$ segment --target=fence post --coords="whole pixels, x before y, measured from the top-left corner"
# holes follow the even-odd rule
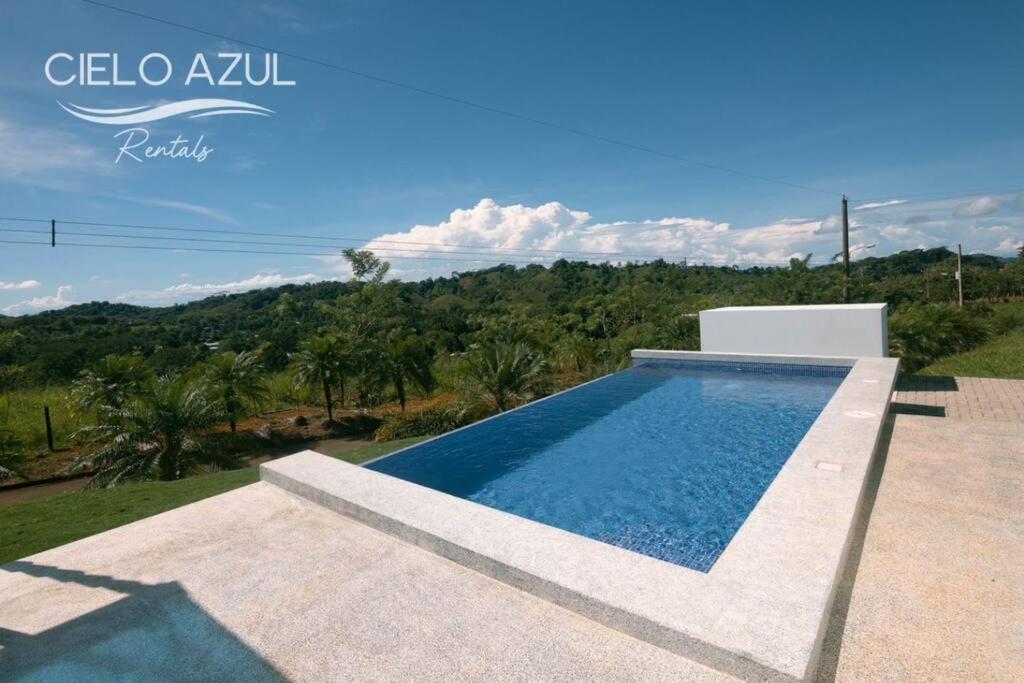
[[[44,415],[46,431],[47,443],[49,451],[51,452],[55,451],[54,447],[53,436],[49,405],[44,406]]]

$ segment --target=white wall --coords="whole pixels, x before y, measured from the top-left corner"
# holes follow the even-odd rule
[[[846,356],[857,357],[888,357],[888,328],[886,304],[853,304],[845,305],[735,307],[712,309],[700,312],[701,351],[709,352]]]

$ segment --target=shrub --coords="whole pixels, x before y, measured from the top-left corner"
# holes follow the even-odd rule
[[[984,308],[973,309],[961,309],[947,305],[921,305],[901,309],[890,319],[890,349],[892,354],[900,357],[905,371],[913,372],[945,356],[966,351],[983,342],[990,335],[992,327]]]
[[[482,404],[469,402],[462,400],[452,400],[433,405],[414,413],[400,413],[389,415],[375,433],[375,440],[380,442],[413,437],[441,434],[469,424],[486,416],[489,412]]]

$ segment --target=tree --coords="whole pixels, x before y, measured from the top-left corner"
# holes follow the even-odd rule
[[[352,248],[345,248],[342,253],[345,259],[349,262],[356,280],[362,282],[365,278],[368,282],[379,284],[384,280],[390,268],[390,264],[382,260],[369,250],[356,250]]]
[[[519,403],[527,401],[532,397],[532,391],[540,380],[546,363],[541,356],[533,352],[525,342],[494,341],[483,344],[466,356],[465,372],[476,388],[489,396],[499,411],[505,411]]]
[[[277,315],[290,321],[298,319],[300,311],[300,306],[291,293],[286,292],[280,295],[274,308],[274,311]]]
[[[812,256],[812,253],[808,253],[805,258],[793,257],[789,258],[789,267],[791,271],[804,272],[808,270],[810,260]]]
[[[117,410],[138,393],[148,376],[148,370],[138,356],[108,355],[89,369],[83,370],[72,384],[71,399],[72,407],[81,413],[96,410],[98,420],[102,421],[105,417],[101,412],[108,409]]]
[[[25,369],[11,362],[15,354],[22,348],[24,341],[24,335],[16,331],[10,331],[0,332],[0,393],[5,392],[10,389],[16,384]]]
[[[236,433],[238,419],[247,406],[254,407],[269,396],[269,391],[261,364],[255,352],[245,352],[237,354],[227,352],[214,357],[206,364],[203,374],[207,389],[222,413],[228,418],[231,432]]]
[[[323,393],[324,403],[328,416],[328,420],[333,422],[333,410],[332,383],[338,378],[338,360],[339,342],[335,336],[316,336],[301,344],[300,351],[293,355],[292,364],[295,374],[295,379],[298,386],[306,385],[320,388]]]
[[[381,369],[394,388],[403,412],[405,411],[407,396],[407,384],[411,383],[423,391],[431,391],[436,384],[431,368],[431,357],[425,346],[413,336],[403,338],[393,340],[387,344],[380,358]]]
[[[91,486],[111,486],[127,480],[157,477],[162,480],[177,480],[194,471],[199,464],[234,465],[234,461],[202,447],[203,433],[221,417],[216,405],[199,386],[180,375],[166,375],[143,384],[137,395],[117,406],[103,405],[97,413],[103,416],[102,423],[81,430],[89,439],[91,448],[74,462],[74,469],[97,469]]]
[[[563,368],[575,373],[581,374],[595,363],[598,353],[596,344],[582,333],[574,332],[562,337],[556,345],[556,360]]]

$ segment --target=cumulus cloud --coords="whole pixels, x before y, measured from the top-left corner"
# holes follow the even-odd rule
[[[927,223],[932,219],[927,215],[919,214],[915,214],[907,217],[904,221],[904,225],[917,225]]]
[[[76,303],[71,297],[73,287],[69,285],[63,285],[58,287],[56,294],[32,298],[12,304],[0,309],[5,315],[18,315],[67,307]]]
[[[22,290],[36,288],[42,284],[36,280],[23,280],[25,281],[13,282],[8,282],[0,281],[0,290]]]
[[[985,196],[965,201],[957,205],[952,214],[957,217],[979,217],[989,215],[1001,209],[1004,205],[1004,201],[995,197]]]
[[[116,301],[129,303],[152,304],[167,304],[196,299],[219,294],[236,293],[255,289],[275,287],[287,284],[302,284],[324,280],[324,277],[311,273],[294,276],[286,276],[275,273],[262,273],[242,280],[219,283],[198,283],[186,282],[161,289],[151,290],[142,289],[125,292],[116,297]]]
[[[997,253],[1015,253],[1019,251],[1024,244],[1024,243],[1021,239],[1005,238],[994,248]]]
[[[737,229],[724,222],[692,217],[669,217],[636,221],[594,222],[588,212],[571,209],[556,201],[537,206],[501,205],[491,199],[483,199],[472,208],[453,211],[447,220],[434,225],[416,225],[407,231],[384,234],[363,245],[393,264],[393,273],[406,280],[448,274],[453,270],[470,270],[501,262],[513,264],[548,263],[558,258],[596,262],[648,261],[661,257],[672,260],[722,265],[788,265],[789,258],[810,252],[834,254],[841,221],[835,214],[821,219],[785,218],[766,225]],[[324,257],[320,260],[342,271],[347,264],[339,257]],[[853,220],[852,231],[861,231],[863,226]]]

